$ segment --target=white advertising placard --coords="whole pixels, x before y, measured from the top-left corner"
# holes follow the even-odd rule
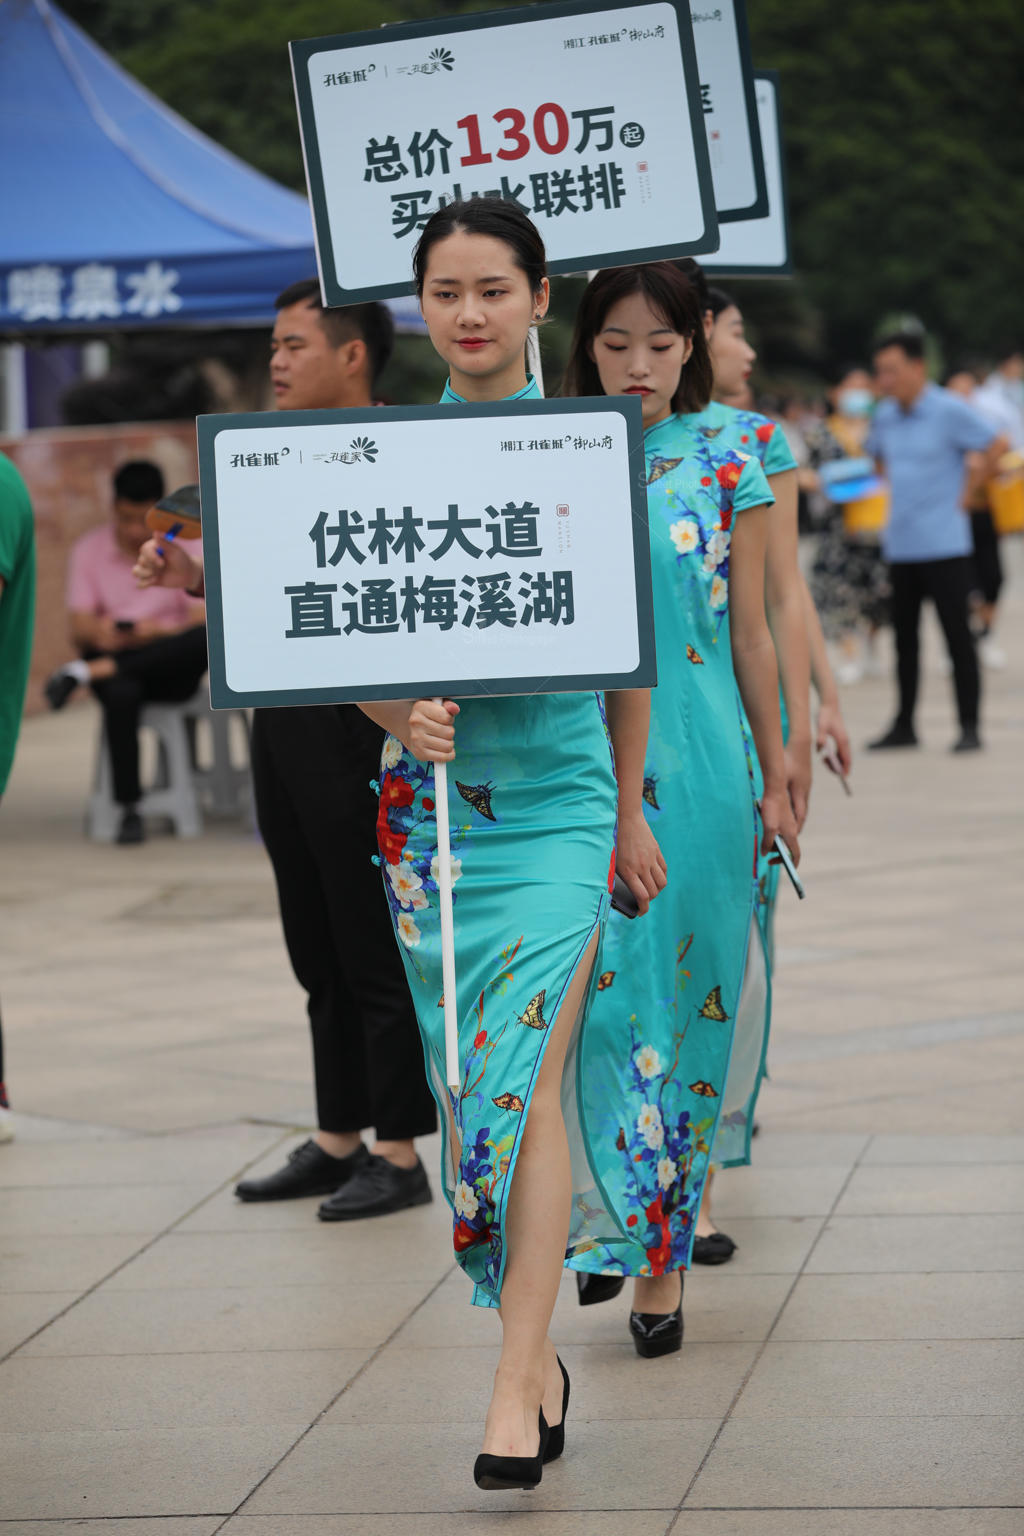
[[[745,0],[693,0],[691,14],[718,220],[720,224],[741,219],[763,217],[768,207],[763,153],[758,128],[754,78],[746,19]]]
[[[601,687],[648,686],[655,678],[640,409],[633,399],[605,399],[201,417],[199,435],[212,699],[215,707],[337,702],[369,698],[572,691]]]
[[[727,224],[722,227],[720,249],[701,263],[708,273],[744,275],[786,275],[791,272],[791,265],[785,171],[783,156],[777,74],[758,71],[755,75],[755,86],[768,189],[768,211],[765,217]]]
[[[412,292],[411,255],[425,220],[443,203],[479,196],[515,199],[540,227],[554,273],[713,251],[718,243],[715,203],[689,7],[681,0],[641,0],[635,4],[579,1],[405,25],[290,45],[324,300],[334,306]]]

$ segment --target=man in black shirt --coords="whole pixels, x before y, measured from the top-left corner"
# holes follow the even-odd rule
[[[426,1175],[413,1140],[436,1129],[436,1108],[426,1080],[421,1042],[379,871],[375,866],[377,802],[369,783],[378,777],[383,732],[354,705],[256,709],[253,722],[252,765],[259,828],[273,864],[286,943],[295,974],[308,994],[319,1129],[290,1153],[285,1165],[267,1177],[242,1181],[235,1192],[245,1202],[329,1194],[317,1211],[322,1220],[347,1220],[388,1213],[432,1199]],[[286,289],[277,299],[270,372],[278,409],[368,408],[373,402],[373,386],[390,354],[394,331],[388,309],[375,303],[324,310],[315,279]],[[202,575],[180,546],[151,543],[140,554],[139,571],[154,571],[162,583],[195,587]],[[373,1125],[377,1140],[368,1148],[360,1132]]]

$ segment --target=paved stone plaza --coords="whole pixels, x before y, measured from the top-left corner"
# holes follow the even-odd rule
[[[626,1337],[624,1303],[580,1312],[567,1279],[554,1326],[574,1383],[565,1455],[534,1494],[482,1495],[470,1479],[497,1343],[495,1320],[468,1306],[468,1284],[453,1269],[443,1204],[351,1227],[318,1224],[313,1202],[243,1207],[230,1192],[242,1171],[271,1169],[313,1112],[303,1003],[283,953],[269,864],[250,828],[222,824],[194,843],[155,838],[139,849],[89,846],[81,831],[97,716],[90,703],[29,721],[0,819],[0,983],[18,1140],[0,1148],[0,1536],[214,1536],[934,1536],[1021,1536],[1024,1521],[1024,551],[1017,547],[1004,633],[1011,667],[987,678],[985,755],[952,759],[952,708],[931,635],[919,753],[857,759],[854,800],[821,775],[805,840],[806,904],[782,892],[772,1080],[763,1093],[754,1166],[720,1178],[715,1209],[741,1248],[732,1264],[687,1278],[683,1353],[641,1362]],[[844,694],[856,744],[889,721],[890,685],[870,680]],[[423,1149],[433,1177],[438,1148]]]

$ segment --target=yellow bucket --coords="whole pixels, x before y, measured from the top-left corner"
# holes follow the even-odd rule
[[[1000,462],[999,473],[987,483],[986,488],[989,504],[996,530],[1000,535],[1024,531],[1024,456],[1017,452],[1010,452]]]
[[[887,488],[866,497],[846,503],[843,509],[844,531],[849,535],[877,534],[884,528],[888,520],[890,495]]]

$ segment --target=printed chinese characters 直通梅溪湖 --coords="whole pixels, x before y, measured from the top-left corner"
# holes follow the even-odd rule
[[[290,604],[290,627],[285,630],[286,639],[338,637],[356,632],[365,634],[416,633],[418,625],[450,630],[459,624],[481,630],[497,625],[509,628],[539,624],[570,626],[576,621],[572,571],[522,571],[516,588],[514,577],[507,571],[447,578],[407,575],[400,583],[390,577],[366,578],[357,585],[346,581],[340,589],[348,597],[339,604],[348,621],[341,627],[335,618],[334,603],[339,584],[310,581],[282,589]]]

